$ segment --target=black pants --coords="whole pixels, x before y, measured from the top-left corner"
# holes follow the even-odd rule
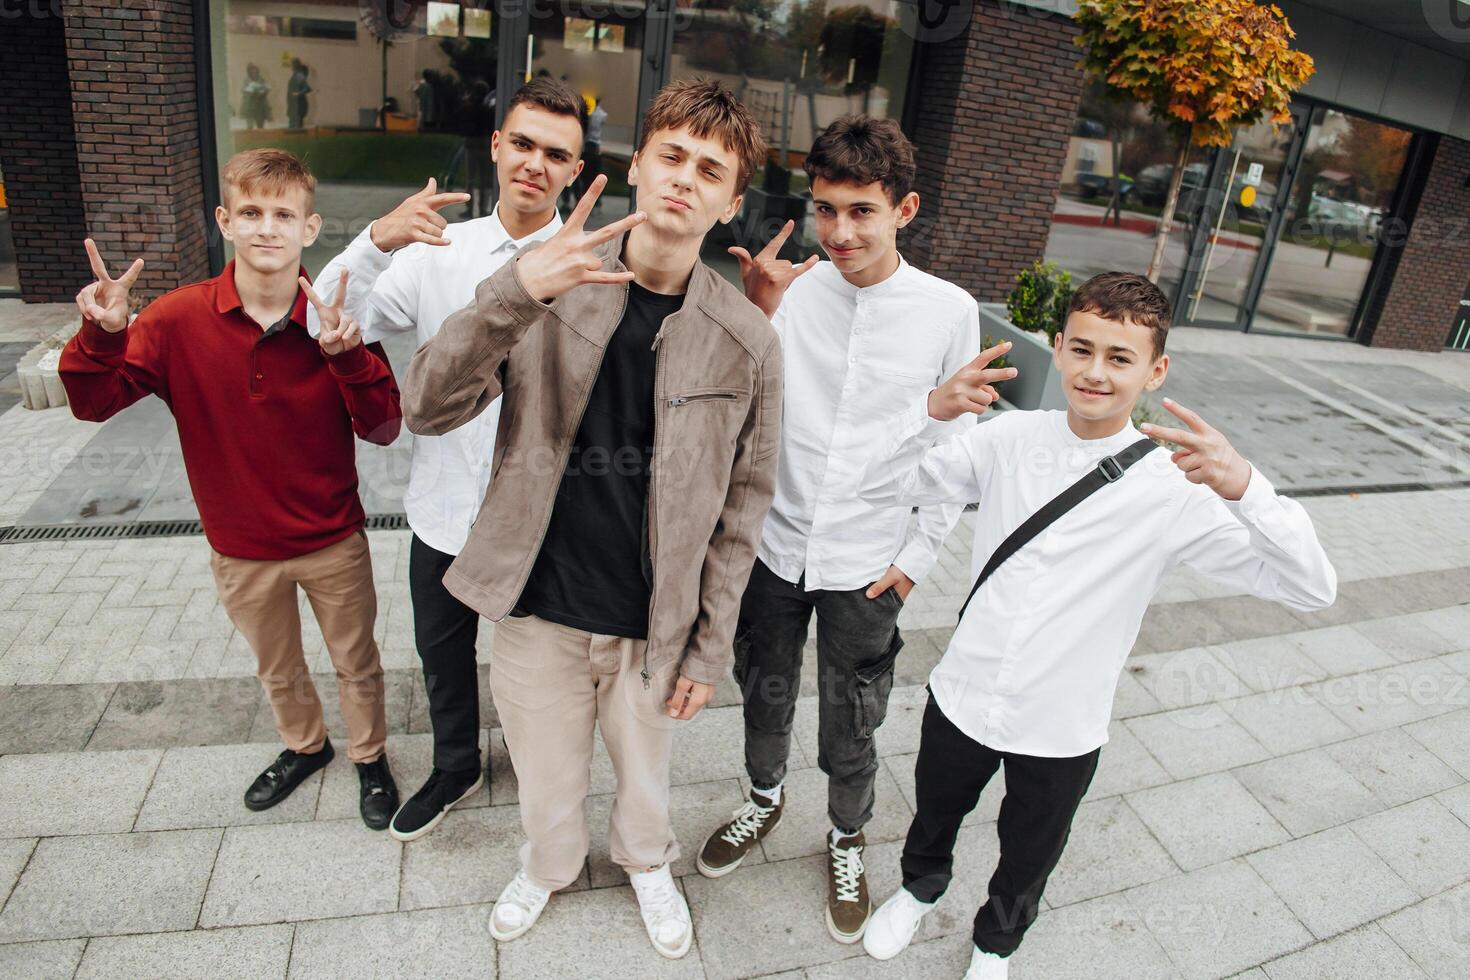
[[[409,580],[414,616],[415,641],[422,664],[434,738],[434,767],[450,771],[475,770],[480,766],[478,673],[475,660],[479,615],[448,592],[441,581],[455,556],[433,549],[415,535],[410,543]]]
[[[977,805],[981,791],[1003,762],[1005,769],[1005,791],[997,826],[1000,845],[999,862],[989,882],[988,900],[976,915],[973,931],[974,945],[987,952],[1007,957],[1020,945],[1024,932],[1036,919],[1042,892],[1066,845],[1073,817],[1095,774],[1100,749],[1071,758],[1045,758],[993,750],[969,738],[944,716],[931,694],[922,720],[921,743],[916,764],[916,815],[910,827],[901,860],[904,887],[922,902],[935,902],[945,891],[952,877],[953,848],[963,819]]]
[[[845,831],[859,831],[872,816],[878,762],[874,733],[884,719],[893,681],[894,662],[903,644],[896,623],[902,604],[894,588],[868,600],[864,588],[848,591],[806,590],[803,579],[795,584],[784,581],[757,559],[742,599],[735,641],[735,675],[743,690],[746,769],[754,786],[771,788],[785,777],[802,666],[804,641],[814,612],[817,620],[818,700],[818,766],[828,777],[828,814],[834,826]]]

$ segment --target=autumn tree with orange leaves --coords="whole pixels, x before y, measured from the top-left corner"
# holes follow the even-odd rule
[[[1180,191],[1189,146],[1230,146],[1235,130],[1267,118],[1275,125],[1289,124],[1291,95],[1309,79],[1314,69],[1311,57],[1289,47],[1295,35],[1278,6],[1260,6],[1252,0],[1080,0],[1075,18],[1081,29],[1076,42],[1087,50],[1082,66],[1091,74],[1103,78],[1112,89],[1148,107],[1154,117],[1169,126],[1180,144],[1148,272],[1149,279],[1157,280]]]

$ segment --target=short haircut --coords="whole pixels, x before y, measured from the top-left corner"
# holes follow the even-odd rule
[[[306,210],[308,214],[313,210],[316,180],[306,163],[293,154],[277,148],[257,148],[237,153],[227,161],[221,175],[221,188],[222,204],[229,209],[233,192],[248,193],[254,191],[276,194],[282,194],[292,189],[300,189],[306,193]]]
[[[811,182],[819,177],[827,181],[863,185],[880,183],[894,206],[913,189],[915,178],[914,147],[894,120],[855,114],[841,117],[832,123],[817,137],[803,165]]]
[[[694,136],[702,139],[714,136],[737,157],[736,195],[744,193],[756,168],[764,164],[767,153],[767,146],[759,124],[750,111],[731,91],[718,81],[695,77],[670,82],[657,93],[645,113],[639,148],[640,154],[654,133],[664,130],[676,130],[687,126]]]
[[[567,83],[548,75],[537,75],[514,93],[506,107],[506,119],[518,105],[529,105],[554,114],[573,116],[581,125],[584,103],[580,95]]]
[[[1130,321],[1151,329],[1155,360],[1164,353],[1166,337],[1172,318],[1171,306],[1165,295],[1153,282],[1139,274],[1113,271],[1099,274],[1087,280],[1073,295],[1068,312],[1085,312],[1118,322]]]

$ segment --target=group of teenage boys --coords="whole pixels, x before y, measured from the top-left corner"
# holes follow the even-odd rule
[[[977,303],[963,290],[907,263],[896,236],[918,213],[912,146],[892,121],[849,115],[821,132],[806,158],[820,255],[797,264],[779,258],[790,222],[756,255],[736,246],[743,291],[700,260],[706,233],[734,218],[767,150],[755,117],[717,82],[673,82],[652,100],[629,168],[630,214],[594,230],[586,225],[607,178],[599,175],[564,221],[555,203],[583,168],[579,95],[545,76],[516,93],[491,144],[500,193],[491,215],[451,225],[438,212],[467,198],[429,185],[365,229],[310,285],[299,256],[320,232],[311,173],[295,156],[270,148],[239,153],[224,167],[218,225],[236,255],[221,275],[158,297],[129,322],[129,294],[142,260],[114,279],[88,240],[95,281],[77,296],[83,326],[63,353],[61,372],[77,417],[101,421],[151,393],[174,413],[222,604],[254,653],[285,749],[245,791],[250,809],[273,807],[334,756],[300,642],[297,586],[307,593],[334,667],[366,824],[411,842],[484,785],[476,649],[481,616],[495,621],[489,683],[516,777],[525,845],[488,921],[498,942],[530,931],[553,894],[578,880],[589,849],[585,804],[597,729],[617,777],[608,833],[611,859],[628,872],[652,946],[673,959],[690,949],[693,922],[669,866],[681,853],[670,823],[670,768],[677,728],[699,713],[732,669],[743,696],[749,799],[704,841],[695,864],[706,877],[729,875],[780,823],[806,634],[815,615],[819,769],[827,776],[827,929],[883,960],[902,952],[949,883],[956,833],[991,775],[1005,766],[999,860],[974,926],[970,977],[1004,978],[1096,768],[1118,677],[1153,591],[1177,563],[1301,610],[1332,603],[1336,578],[1307,518],[1197,414],[1166,400],[1182,427],[1133,426],[1137,398],[1165,382],[1170,304],[1144,277],[1106,272],[1079,288],[1052,355],[1067,395],[1067,411],[1007,411],[976,425],[1016,369],[993,366],[1008,344],[981,351]],[[863,829],[874,810],[877,744],[902,644],[896,620],[911,589],[930,572],[964,505],[978,501],[972,567],[980,577],[930,683],[916,767],[916,813],[902,852],[903,885],[875,911],[868,896]],[[354,461],[354,436],[387,445],[405,423],[415,435],[404,507],[411,530],[409,585],[435,745],[429,778],[403,803],[388,766],[374,584]],[[418,341],[400,392],[380,341],[407,331]]]

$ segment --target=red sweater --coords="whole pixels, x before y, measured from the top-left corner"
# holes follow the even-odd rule
[[[362,345],[328,357],[306,330],[306,297],[301,291],[286,326],[267,332],[245,313],[235,287],[233,261],[220,276],[174,290],[151,302],[126,330],[111,334],[87,319],[61,354],[60,375],[76,418],[102,422],[149,394],[159,395],[176,419],[187,474],[209,544],[222,555],[253,560],[278,560],[304,555],[343,539],[361,528],[365,515],[358,497],[353,434],[382,446],[393,442],[401,426],[400,392],[380,344]]]

